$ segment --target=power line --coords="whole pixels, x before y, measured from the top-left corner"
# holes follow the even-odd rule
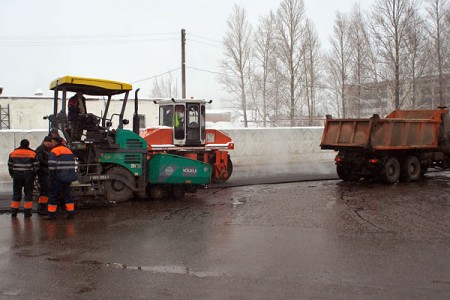
[[[94,45],[100,45],[123,44],[131,44],[144,43],[155,42],[168,41],[172,41],[179,40],[176,38],[168,38],[164,39],[154,39],[132,40],[116,40],[94,41],[82,41],[74,42],[76,41],[58,42],[50,42],[52,43],[47,42],[25,43],[6,43],[0,42],[0,46],[4,46],[8,47],[15,46],[39,47],[48,46],[68,46],[83,45],[87,46]]]
[[[176,32],[166,32],[164,33],[142,34],[127,34],[105,35],[83,35],[61,36],[0,36],[0,46],[51,46],[84,45],[109,44],[121,44],[140,43],[164,41],[178,40]]]
[[[0,36],[0,40],[15,40],[20,39],[24,40],[49,39],[65,39],[96,38],[106,38],[117,37],[121,38],[126,37],[148,37],[156,35],[169,35],[178,36],[179,32],[161,32],[157,33],[137,34],[117,34],[111,35],[113,34],[97,35],[72,35],[56,36],[58,35],[52,36],[34,36],[36,35],[30,36]]]
[[[44,36],[0,36],[0,46],[61,46],[84,45],[109,44],[123,44],[165,41],[178,40],[178,32],[161,32],[160,33],[134,34],[95,35]],[[181,69],[181,66],[162,73],[135,81],[131,83],[137,83],[157,78]],[[193,67],[187,67],[188,69],[226,76],[229,75],[219,72]],[[222,47],[209,43],[194,39],[190,39],[192,42],[216,48],[222,49]],[[189,35],[208,41],[219,44],[222,42],[199,35],[190,33]],[[155,36],[175,36],[173,37],[153,37]]]
[[[222,44],[222,41],[217,40],[201,36],[202,35],[192,34],[194,33],[189,33],[189,36],[193,36],[198,38],[207,40],[213,42],[217,43]]]
[[[200,41],[199,41],[192,39],[188,39],[188,41],[204,45],[212,47],[219,49],[223,49],[224,48],[216,45],[211,44]]]
[[[215,74],[226,76],[230,76],[229,75],[215,71],[214,71],[203,69],[198,68],[194,67],[187,67],[187,69],[190,69],[198,71],[210,73]]]
[[[120,34],[98,35],[91,35],[45,36],[0,36],[0,46],[11,47],[15,47],[19,46],[24,47],[61,46],[87,45],[117,44],[130,44],[156,42],[171,41],[179,40],[178,39],[179,32],[161,32],[157,33],[137,34]],[[199,39],[189,38],[187,41],[219,49],[223,49],[222,42],[199,35],[190,33],[188,36],[192,36]]]
[[[155,78],[160,77],[164,75],[168,74],[181,69],[181,67],[180,67],[173,69],[160,74],[149,77],[134,81],[135,82],[131,82],[132,84],[144,81],[150,80]]]
[[[173,69],[160,74],[156,75],[141,79],[131,82],[133,84],[140,82],[149,80],[157,78],[170,73],[177,71],[181,69],[181,67],[180,67]],[[209,73],[221,75],[225,76],[229,76],[229,75],[215,71],[207,70],[194,67],[187,67],[185,68],[197,71]]]

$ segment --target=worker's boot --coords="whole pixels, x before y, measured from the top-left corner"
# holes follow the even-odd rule
[[[19,210],[14,208],[12,208],[11,211],[11,217],[13,218],[17,217],[17,214]]]
[[[27,218],[31,217],[32,215],[31,209],[24,209],[24,217]]]
[[[37,212],[39,215],[47,215],[48,211],[47,208],[47,204],[43,203],[39,203],[38,205]]]

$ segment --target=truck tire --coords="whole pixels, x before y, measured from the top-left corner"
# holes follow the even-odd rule
[[[133,196],[133,192],[126,184],[119,180],[108,180],[103,182],[104,193],[105,197],[108,202],[116,203],[129,201]],[[118,166],[114,166],[106,171],[106,174],[118,176],[122,177],[125,180],[131,183],[134,183],[134,178],[130,171],[122,167]]]
[[[407,182],[414,181],[419,179],[421,175],[421,165],[419,159],[415,156],[408,156],[403,163],[401,177],[402,180]]]
[[[393,184],[393,183],[397,182],[400,177],[401,171],[400,164],[397,158],[393,157],[388,157],[385,162],[383,171],[382,176],[383,181],[387,183]]]
[[[336,168],[337,174],[340,179],[344,181],[348,181],[355,182],[361,179],[361,175],[357,174],[352,174],[350,168],[347,168],[341,165],[337,165]]]

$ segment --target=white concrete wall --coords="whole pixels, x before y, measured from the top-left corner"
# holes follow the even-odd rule
[[[40,145],[43,139],[48,132],[47,130],[0,130],[0,191],[11,188],[11,179],[9,175],[8,168],[7,164],[9,155],[14,149],[20,146],[20,141],[23,139],[28,139],[30,142],[30,147],[33,149]],[[6,184],[7,188],[4,188]]]
[[[0,160],[0,167],[1,171],[7,170],[7,162],[9,154],[12,151],[16,148],[20,146],[20,141],[23,139],[28,139],[30,142],[30,147],[33,149],[40,145],[43,139],[47,133],[47,131],[37,130],[31,130],[27,131],[23,130],[0,130],[0,151],[1,155]]]
[[[296,128],[269,128],[247,129],[219,129],[231,137],[235,144],[235,149],[229,152],[234,165],[249,165],[285,163],[299,161],[321,160],[334,158],[335,154],[334,151],[325,151],[320,149],[320,145],[323,127],[300,127]]]
[[[278,128],[256,129],[219,129],[223,132],[230,136],[235,144],[235,149],[230,151],[230,155],[234,165],[239,166],[265,164],[272,164],[305,161],[330,160],[336,155],[334,151],[325,151],[320,149],[320,144],[323,127],[306,127],[304,128]],[[20,140],[27,138],[30,142],[30,147],[34,149],[39,146],[48,130],[35,130],[31,131],[19,130],[0,130],[0,151],[1,155],[0,160],[0,182],[10,180],[7,168],[7,162],[9,153],[20,144]]]

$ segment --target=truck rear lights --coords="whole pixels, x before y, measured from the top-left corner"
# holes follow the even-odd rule
[[[369,163],[374,164],[379,163],[379,159],[373,158],[374,159],[369,159]]]
[[[335,158],[335,162],[343,162],[344,161],[344,157],[340,156],[336,156]]]

